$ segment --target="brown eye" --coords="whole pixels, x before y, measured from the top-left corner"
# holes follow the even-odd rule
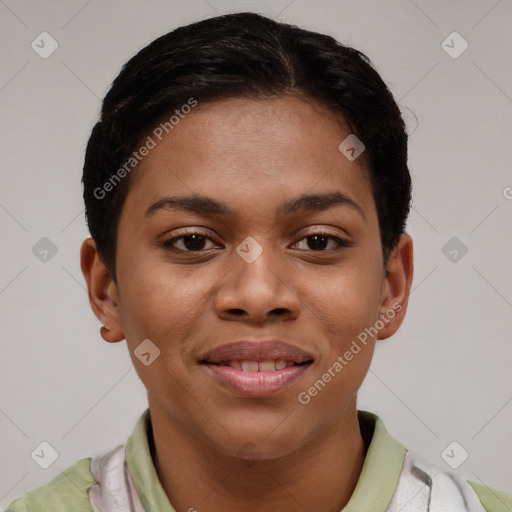
[[[328,250],[334,250],[338,249],[342,247],[351,247],[353,244],[344,239],[329,234],[323,233],[316,233],[314,234],[308,235],[295,244],[296,245],[304,240],[306,240],[307,247],[303,247],[302,250],[307,250],[318,251],[322,252]],[[329,242],[331,242],[331,246],[329,247]]]
[[[209,237],[202,233],[191,232],[174,237],[163,242],[161,245],[167,249],[183,252],[197,252],[214,248],[212,247],[204,247],[207,245],[207,241],[214,242]]]

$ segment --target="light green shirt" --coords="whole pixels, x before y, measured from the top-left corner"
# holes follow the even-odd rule
[[[399,481],[407,450],[389,435],[380,419],[374,414],[358,410],[358,417],[365,443],[369,444],[362,470],[355,489],[346,507],[340,512],[386,512],[391,502]],[[91,471],[91,458],[83,458],[60,474],[46,485],[30,491],[10,504],[5,512],[93,512],[89,497],[89,490],[97,483]],[[149,409],[145,409],[126,444],[126,462],[138,495],[146,512],[175,512],[166,495],[158,478],[151,456],[148,440],[148,432],[151,432]],[[512,512],[512,495],[504,493],[474,482],[468,481],[484,508],[488,512]]]

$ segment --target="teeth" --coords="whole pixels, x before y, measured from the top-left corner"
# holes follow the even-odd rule
[[[278,370],[284,369],[287,365],[287,362],[283,360],[278,360],[280,361],[275,361],[275,369]]]
[[[254,372],[262,372],[280,370],[294,365],[294,363],[283,360],[270,360],[268,361],[231,361],[224,363],[228,366],[240,370]]]
[[[259,365],[257,361],[242,361],[242,367],[243,371],[249,371],[256,372],[258,371],[258,367]]]
[[[275,371],[276,369],[276,365],[274,361],[262,361],[260,362],[259,363],[259,371]]]

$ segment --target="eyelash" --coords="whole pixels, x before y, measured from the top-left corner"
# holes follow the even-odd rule
[[[336,247],[332,249],[313,250],[313,249],[308,250],[308,252],[313,252],[317,253],[326,252],[343,248],[353,247],[353,243],[345,239],[340,238],[329,233],[321,231],[317,231],[304,236],[293,245],[305,239],[316,236],[322,236],[334,240]],[[179,240],[191,236],[197,235],[213,242],[209,235],[200,231],[192,231],[169,239],[162,242],[161,246],[168,250],[184,253],[199,253],[205,250],[197,250],[199,251],[177,249],[172,245]]]

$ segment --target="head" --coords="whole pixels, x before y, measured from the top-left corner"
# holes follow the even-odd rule
[[[87,220],[92,238],[83,242],[81,260],[93,310],[106,327],[102,337],[111,342],[126,339],[135,366],[148,391],[150,407],[209,446],[235,456],[248,441],[258,439],[261,458],[284,456],[334,425],[354,406],[356,394],[369,367],[375,341],[393,335],[404,318],[412,277],[412,241],[405,231],[411,196],[411,182],[407,164],[407,137],[400,111],[383,80],[363,54],[328,37],[246,12],[214,18],[176,29],[152,42],[126,63],[104,99],[100,120],[94,127],[86,151],[83,178]],[[286,388],[268,396],[244,396],[218,382],[205,360],[209,352],[244,338],[257,342],[279,338],[308,355],[305,372]],[[355,159],[343,143],[348,136],[365,150]],[[327,372],[331,377],[325,387],[307,392]],[[140,346],[153,355],[146,365],[137,355]]]

